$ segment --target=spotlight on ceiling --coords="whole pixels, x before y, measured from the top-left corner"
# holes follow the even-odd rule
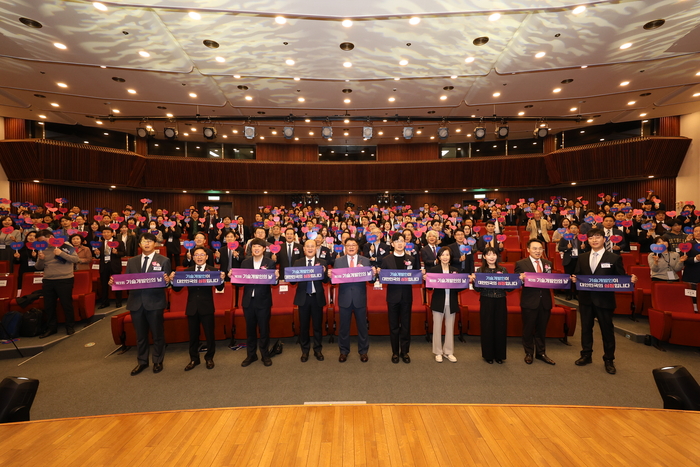
[[[533,134],[536,138],[545,138],[548,134],[549,129],[546,127],[539,127],[534,129]]]
[[[244,136],[248,139],[254,139],[256,134],[256,132],[255,127],[251,126],[245,126],[244,129]]]
[[[203,134],[205,138],[211,140],[215,138],[217,134],[216,128],[212,127],[204,127],[203,130]]]
[[[502,125],[497,127],[495,134],[496,134],[497,138],[502,139],[504,139],[508,137],[509,131],[509,127],[505,125]]]
[[[138,137],[143,138],[144,138],[155,135],[155,131],[151,128],[146,128],[140,127],[136,129],[136,133]]]
[[[333,132],[333,131],[331,126],[326,126],[322,127],[322,137],[326,139],[332,138]]]
[[[441,139],[447,139],[449,136],[449,129],[446,127],[442,127],[438,128],[438,137]]]
[[[283,128],[283,134],[285,139],[292,139],[294,135],[294,127],[288,126],[287,126]]]
[[[481,140],[485,138],[486,134],[486,128],[482,127],[478,127],[474,129],[474,135],[477,140]]]
[[[362,134],[363,138],[368,140],[372,138],[373,134],[373,127],[369,126],[364,126],[362,132]]]
[[[178,133],[177,129],[173,127],[166,127],[164,130],[164,136],[168,139],[174,139],[177,137]]]
[[[414,135],[414,131],[413,127],[404,127],[403,130],[403,137],[406,139],[412,139],[413,135]]]

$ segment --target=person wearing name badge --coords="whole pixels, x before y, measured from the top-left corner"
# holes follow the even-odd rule
[[[240,268],[243,257],[243,247],[239,244],[236,249],[230,249],[229,246],[235,242],[237,242],[237,231],[229,230],[226,234],[221,248],[215,253],[215,257],[219,264],[219,270],[225,272],[225,281],[230,282],[229,271],[232,269]]]
[[[284,235],[285,241],[281,246],[280,252],[276,255],[280,273],[279,278],[280,280],[284,280],[284,268],[293,266],[296,261],[301,258],[304,254],[302,250],[301,244],[295,241],[295,232],[293,228],[289,227],[285,229]]]
[[[258,239],[262,241],[265,246],[264,256],[271,259],[276,262],[277,260],[277,256],[269,251],[270,244],[265,239],[267,236],[265,229],[261,227],[253,229],[253,238],[248,241],[245,247],[245,256],[248,257],[252,255],[252,249],[251,247],[253,239]]]
[[[608,251],[619,255],[624,250],[628,249],[626,242],[624,240],[624,235],[623,231],[615,227],[615,218],[611,215],[606,215],[603,220],[602,224],[602,228],[605,238],[604,248]],[[610,238],[617,235],[623,239],[617,243],[612,242]]]
[[[64,243],[58,247],[49,246],[46,250],[38,252],[35,267],[38,271],[44,271],[42,290],[44,294],[44,310],[47,322],[47,329],[39,338],[45,338],[57,333],[57,324],[56,311],[57,301],[60,301],[65,314],[66,334],[70,335],[74,334],[74,312],[72,294],[74,279],[74,265],[80,261],[71,245]],[[49,242],[54,238],[52,230],[43,230],[37,233],[37,241],[44,241]]]
[[[683,221],[676,219],[669,222],[670,231],[666,232],[663,236],[666,240],[668,244],[669,251],[679,252],[678,245],[686,241],[687,235],[682,231],[683,227]]]
[[[581,318],[581,357],[574,362],[578,366],[582,366],[592,363],[593,341],[593,329],[596,318],[598,322],[602,337],[604,353],[603,358],[606,372],[610,374],[616,374],[616,368],[614,364],[615,352],[615,332],[612,318],[616,305],[615,292],[588,291],[580,290],[579,295],[579,310]],[[595,228],[588,232],[588,243],[591,250],[580,255],[575,271],[571,278],[576,283],[576,275],[615,275],[622,276],[626,274],[621,256],[605,249],[606,236],[603,230]],[[637,277],[632,274],[631,279],[632,284],[637,281]]]
[[[553,232],[551,239],[553,243],[559,245],[561,241],[564,234],[569,232],[569,228],[571,224],[571,220],[567,218],[563,218],[561,221],[561,226]],[[565,232],[560,232],[559,229],[565,229]]]
[[[421,249],[421,244],[415,236],[412,230],[409,229],[405,229],[401,232],[404,236],[406,244],[413,243],[414,247],[413,246],[413,251],[408,251],[406,252],[414,256],[419,257]]]
[[[687,240],[691,246],[690,250],[686,253],[687,258],[684,265],[683,281],[690,284],[693,288],[697,288],[697,284],[700,283],[700,225],[695,225],[692,232]]]
[[[207,369],[213,369],[215,365],[213,359],[215,352],[215,312],[213,290],[213,286],[195,286],[188,286],[188,293],[186,309],[186,313],[188,324],[190,361],[183,370],[190,371],[201,363],[198,350],[200,342],[199,338],[201,325],[205,335],[207,344],[207,351],[204,357]],[[194,264],[185,270],[190,272],[217,271],[206,263],[208,254],[206,248],[200,246],[193,249]],[[225,286],[224,281],[216,289],[221,292]],[[222,281],[227,273],[223,271],[219,271]],[[175,272],[170,273],[170,283],[174,280]],[[183,287],[173,287],[174,291],[179,292]]]
[[[474,290],[480,293],[480,318],[482,358],[489,364],[495,363],[502,364],[506,357],[507,331],[507,313],[506,290],[494,288],[481,288],[474,286]],[[508,274],[507,269],[499,264],[500,253],[490,245],[483,252],[481,267],[476,272],[494,274]],[[472,283],[476,283],[476,277],[474,273],[469,276]]]
[[[542,218],[542,212],[534,209],[532,218],[528,220],[526,229],[529,233],[529,239],[539,239],[541,244],[544,245],[551,240],[547,231],[552,229],[552,224],[547,220]]]
[[[334,244],[324,243],[326,239],[319,234],[314,240],[316,249],[315,253],[315,257],[325,262],[327,266],[333,266],[334,262],[334,255],[331,249],[326,245],[332,245]]]
[[[264,284],[245,284],[243,292],[242,304],[246,325],[247,347],[247,356],[241,364],[245,368],[258,359],[257,351],[259,345],[263,366],[272,366],[272,361],[269,354],[269,322],[271,314],[272,298],[270,285]],[[263,269],[275,271],[275,277],[279,279],[279,272],[276,268],[275,261],[264,256],[267,242],[260,238],[255,238],[250,241],[251,256],[246,257],[241,264],[241,269]],[[261,337],[258,338],[258,331]]]
[[[194,248],[201,247],[205,248],[207,255],[207,263],[210,267],[214,267],[215,262],[214,253],[208,246],[207,241],[207,235],[203,232],[198,232],[194,237],[195,244]],[[186,268],[190,267],[194,263],[192,255],[192,250],[188,250],[183,261],[182,266]]]
[[[324,357],[322,353],[322,338],[323,308],[326,304],[326,297],[323,288],[323,284],[328,282],[326,261],[316,256],[317,241],[320,236],[313,240],[307,240],[304,244],[303,250],[304,256],[295,260],[293,266],[300,267],[323,266],[323,279],[297,283],[294,301],[294,305],[298,307],[300,326],[301,363],[308,361],[310,347],[309,324],[313,325],[313,343],[314,357],[319,361],[323,361]]]
[[[125,253],[125,247],[122,242],[114,238],[114,230],[110,227],[104,227],[102,230],[102,239],[100,248],[93,248],[93,256],[99,260],[101,303],[98,309],[103,309],[108,307],[110,303],[109,294],[109,282],[113,274],[120,274],[122,269],[121,260]],[[115,291],[116,303],[117,308],[122,306],[122,291]],[[115,247],[108,244],[115,241],[118,245]]]
[[[521,293],[521,308],[523,327],[523,334],[522,338],[525,355],[524,362],[529,365],[533,363],[533,357],[551,365],[555,365],[554,361],[546,355],[546,345],[545,341],[547,325],[551,314],[552,304],[550,289],[523,286]],[[528,257],[517,261],[515,265],[515,273],[520,274],[520,279],[525,283],[525,273],[551,273],[553,269],[552,263],[543,258],[545,244],[537,238],[530,238],[527,244]]]
[[[503,250],[503,243],[497,240],[497,235],[495,231],[495,224],[493,220],[487,221],[485,226],[486,232],[483,236],[478,239],[476,244],[477,250],[483,253],[486,248],[490,247],[496,250],[499,255]],[[490,236],[491,238],[488,242],[483,238],[486,236]]]
[[[27,244],[30,244],[36,241],[37,231],[32,231],[27,234],[24,244],[20,250],[14,252],[14,263],[19,265],[18,277],[17,279],[18,283],[17,287],[19,291],[22,289],[22,282],[24,273],[37,271],[35,267],[38,253],[36,250],[32,250],[27,247]],[[88,248],[88,255],[91,260],[92,257]]]
[[[129,291],[126,308],[130,313],[137,337],[137,366],[130,372],[133,377],[149,367],[149,330],[153,340],[153,352],[152,357],[154,373],[160,373],[163,369],[165,345],[163,312],[167,305],[166,294],[166,287],[156,288],[133,289]],[[148,231],[141,235],[140,242],[141,254],[128,260],[125,274],[154,273],[162,273],[166,286],[170,283],[171,264],[168,258],[158,253],[156,247],[156,237]],[[109,282],[110,287],[114,280],[112,276]]]
[[[427,244],[421,248],[420,253],[423,264],[426,269],[434,267],[438,264],[438,252],[439,248],[438,243],[439,236],[438,236],[437,232],[431,230],[426,232],[424,236],[425,236],[427,240]]]
[[[465,244],[465,235],[463,229],[457,228],[454,233],[455,242],[445,247],[452,249],[451,250],[451,263],[453,267],[457,268],[458,272],[470,274],[474,271],[474,256],[471,251],[464,253],[460,252],[460,247]]]
[[[454,326],[455,314],[459,309],[458,294],[461,289],[434,288],[430,304],[433,320],[433,330],[432,349],[436,362],[443,363],[443,357],[454,363],[458,360],[454,355]],[[459,273],[459,269],[451,265],[453,250],[449,247],[441,247],[437,254],[438,258],[438,264],[426,271],[430,273],[445,274],[454,274]],[[443,344],[442,335],[442,329],[443,321],[445,326],[445,338]]]
[[[115,236],[125,245],[125,256],[130,257],[136,255],[137,249],[137,238],[132,229],[129,229],[128,224],[122,221],[119,228],[119,233]]]
[[[180,264],[180,259],[181,247],[180,243],[181,231],[176,222],[176,217],[165,222],[169,223],[166,226],[164,222],[162,234],[166,249],[166,255],[171,261],[171,267],[178,267]]]
[[[21,232],[18,227],[10,216],[3,216],[0,220],[0,227],[2,231],[0,233],[0,261],[6,261],[11,262],[13,259],[14,251],[9,247],[13,243],[21,241]]]
[[[358,336],[358,350],[361,362],[367,362],[369,345],[366,308],[367,299],[365,282],[338,283],[338,294],[337,303],[339,308],[340,324],[338,334],[339,352],[339,362],[346,362],[350,349],[350,334],[351,320],[354,313]],[[372,267],[373,275],[376,275],[376,268],[371,266],[369,258],[358,254],[358,242],[353,238],[347,238],[344,243],[345,254],[335,259],[334,269],[339,269],[359,267]],[[333,277],[333,269],[329,275]],[[370,279],[369,284],[375,281]]]
[[[669,244],[664,235],[656,238],[655,244],[660,251],[649,253],[648,260],[652,281],[675,282],[680,282],[678,274],[683,268],[689,256],[684,252],[682,257],[676,251],[669,249]],[[658,248],[661,244],[664,248]]]
[[[148,222],[148,232],[154,235],[156,239],[156,247],[159,247],[163,245],[163,235],[160,229],[156,220],[152,220]]]
[[[363,247],[362,255],[369,258],[371,267],[376,267],[380,265],[383,260],[390,252],[389,245],[382,241],[382,237],[383,235],[381,230],[375,227],[370,233],[376,237],[375,242],[367,242]]]
[[[82,237],[78,234],[74,234],[69,237],[69,243],[74,249],[80,260],[75,266],[75,270],[88,270],[93,258],[92,251],[87,247],[82,244]]]
[[[579,227],[578,223],[574,221],[569,226],[568,232],[562,236],[557,248],[562,256],[562,263],[564,267],[564,272],[569,275],[573,274],[580,255],[585,251],[586,243],[581,241],[579,238]],[[575,288],[575,284],[572,283],[565,299],[570,300],[578,295]],[[573,237],[569,240],[565,239],[567,234],[572,235]]]
[[[398,364],[400,359],[405,363],[410,363],[409,348],[410,350],[411,311],[413,300],[412,284],[386,284],[386,297],[388,309],[388,316],[390,331],[390,338],[392,349],[392,363]],[[393,253],[384,257],[381,264],[381,269],[417,270],[421,267],[415,256],[407,253],[405,249],[405,237],[400,233],[395,233],[392,237],[392,243]],[[380,267],[376,270],[379,274]]]

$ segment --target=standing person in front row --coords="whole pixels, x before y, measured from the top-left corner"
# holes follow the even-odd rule
[[[523,327],[523,344],[525,352],[525,364],[533,364],[533,353],[535,358],[551,365],[556,363],[546,355],[545,339],[546,330],[551,313],[552,301],[550,289],[546,289],[523,286],[521,293],[521,304]],[[552,263],[542,258],[544,251],[544,243],[536,238],[531,238],[527,244],[528,257],[517,262],[515,266],[515,273],[519,273],[523,282],[525,281],[524,272],[539,273],[552,273]]]
[[[247,346],[247,356],[241,364],[245,368],[258,359],[257,350],[259,344],[262,361],[265,366],[272,366],[272,361],[269,355],[269,322],[271,313],[272,299],[270,285],[264,284],[248,284],[244,286],[242,303],[246,324]],[[255,237],[250,243],[250,247],[252,256],[246,257],[241,264],[241,269],[266,269],[275,271],[275,277],[280,277],[273,259],[264,257],[267,241]],[[261,334],[258,340],[258,329]]]
[[[502,364],[506,358],[507,328],[507,313],[506,290],[493,288],[479,288],[475,286],[474,290],[480,293],[480,314],[482,358],[489,364],[495,363]],[[488,273],[507,274],[507,269],[499,264],[499,253],[494,247],[486,247],[483,253],[482,264],[477,272]],[[471,274],[470,279],[474,284],[476,280],[475,275]]]
[[[323,308],[326,304],[326,299],[323,284],[328,282],[326,262],[322,259],[316,257],[316,240],[309,240],[305,242],[303,248],[304,257],[297,259],[293,266],[300,267],[323,266],[323,279],[314,281],[302,282],[297,283],[294,304],[298,307],[300,326],[301,363],[308,361],[310,346],[309,326],[311,321],[313,326],[314,348],[314,357],[319,361],[323,361],[324,357],[322,353],[322,338]]]
[[[413,298],[413,285],[387,284],[386,296],[388,309],[388,315],[390,330],[390,338],[392,349],[392,362],[397,364],[400,358],[406,363],[410,363],[409,349],[410,347],[411,313]],[[405,252],[405,236],[400,233],[395,233],[392,237],[393,252],[382,259],[381,268],[388,269],[419,269],[420,266],[416,257]]]
[[[458,294],[461,289],[448,289],[434,288],[431,301],[431,307],[433,319],[433,352],[437,362],[443,362],[443,354],[451,363],[458,361],[454,355],[454,326],[455,314],[459,309],[458,298]],[[454,274],[459,273],[459,269],[451,265],[452,253],[452,249],[448,246],[439,248],[438,257],[439,264],[426,271],[428,272],[442,274]],[[445,340],[442,345],[442,329],[443,317],[445,325]]]
[[[342,283],[338,285],[338,300],[340,323],[338,334],[339,349],[340,351],[339,362],[346,362],[350,349],[350,331],[352,315],[354,314],[358,335],[358,350],[361,362],[367,362],[369,345],[366,311],[366,287],[365,282],[356,282],[352,283]],[[370,267],[370,259],[358,254],[358,242],[353,238],[346,238],[345,243],[345,254],[335,260],[334,268]],[[376,275],[376,267],[372,270]]]
[[[207,351],[205,355],[206,369],[213,369],[215,365],[213,359],[215,352],[215,312],[213,290],[213,286],[188,286],[186,314],[188,322],[190,361],[183,371],[189,371],[201,363],[198,349],[200,341],[200,324],[204,332],[207,343]],[[185,271],[216,271],[216,269],[206,264],[208,259],[207,249],[201,245],[194,249],[192,256],[195,263]],[[224,281],[215,289],[222,291],[226,285]],[[222,282],[225,277],[225,271],[220,272]],[[174,291],[179,292],[183,287],[173,287]],[[175,272],[171,272],[170,281],[174,278]]]
[[[167,305],[166,296],[166,288],[146,288],[130,290],[127,301],[127,308],[130,312],[137,336],[138,364],[131,372],[132,377],[138,374],[149,366],[149,329],[153,339],[153,373],[160,373],[163,369],[163,364],[165,345],[163,311]],[[149,232],[143,233],[140,240],[141,254],[128,260],[125,274],[142,273],[163,273],[166,285],[169,284],[171,270],[170,259],[156,252],[156,237]],[[109,278],[109,285],[113,285],[113,278]]]
[[[612,317],[616,306],[615,292],[582,291],[579,294],[579,299],[581,319],[581,341],[582,345],[581,356],[575,363],[578,367],[592,363],[593,327],[597,317],[602,336],[604,353],[603,357],[606,373],[615,374],[616,370],[614,363],[615,343],[615,334]],[[606,239],[604,230],[597,228],[592,228],[587,234],[590,251],[580,255],[572,281],[576,282],[576,275],[625,275],[622,256],[605,250]],[[637,282],[637,277],[632,274],[631,279],[632,283]]]

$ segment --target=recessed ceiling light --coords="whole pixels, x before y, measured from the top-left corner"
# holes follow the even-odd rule
[[[196,20],[200,20],[201,19],[201,15],[199,13],[192,11],[188,13],[188,16],[192,19]]]
[[[270,132],[273,134],[271,135],[277,135],[277,131],[272,130],[274,131]]]
[[[305,98],[301,97],[299,97],[298,100],[298,102],[305,102]]]
[[[241,76],[236,74],[232,76],[234,77],[232,78],[236,79],[240,79],[241,77]]]
[[[99,2],[93,2],[93,7],[101,11],[107,11],[107,7],[103,4]]]
[[[641,112],[640,117],[644,117],[648,114],[646,113],[642,113]]]
[[[348,61],[347,61],[343,63],[343,66],[347,68],[348,68],[352,67],[352,63]]]
[[[435,139],[435,136],[431,136],[430,138],[431,140]]]
[[[57,85],[58,86],[63,88],[67,88],[68,87],[67,84],[59,82],[60,83],[56,83]]]
[[[252,96],[245,96],[245,100],[250,101],[253,99]]]
[[[547,126],[546,125],[545,123],[541,123],[539,126],[543,128]]]
[[[84,144],[89,144],[89,141],[84,141]]]
[[[146,51],[138,51],[139,55],[145,58],[146,58],[150,57],[150,53],[149,53]]]
[[[348,28],[352,26],[353,22],[351,20],[347,19],[346,19],[341,22],[342,26]]]
[[[633,44],[631,43],[625,43],[620,46],[620,49],[626,49],[630,48]]]
[[[55,47],[63,50],[67,49],[67,46],[61,43],[56,42],[56,43],[53,44]]]
[[[196,98],[197,96],[197,94],[193,92],[189,93],[189,96],[193,98]]]
[[[224,138],[226,138],[229,137],[225,134],[221,136]]]
[[[472,134],[468,134],[465,136],[470,137],[472,136]]]
[[[589,119],[588,118],[587,123],[591,123],[595,120],[592,119]]]
[[[636,101],[630,101],[626,104],[628,105],[632,105],[636,104]]]
[[[501,16],[500,13],[494,13],[489,16],[489,21],[495,21],[499,20]]]
[[[343,122],[347,124],[348,123],[350,123],[350,120],[346,118]]]
[[[344,136],[348,136],[350,134],[348,132],[344,132]]]
[[[428,190],[424,190],[425,193],[428,193]]]
[[[310,136],[313,136],[314,134],[313,130],[312,132],[311,130],[309,133]]]
[[[115,185],[111,185],[111,189],[112,187],[113,189],[117,187]]]
[[[112,113],[117,114],[121,113],[120,112],[120,110],[116,109],[112,109]]]
[[[465,192],[467,191],[465,187],[462,191]]]
[[[630,82],[628,81],[624,81],[620,83],[620,86],[626,86],[630,84]]]
[[[556,88],[552,91],[555,93],[559,93],[561,90],[561,88]]]
[[[541,58],[545,56],[546,55],[545,52],[539,52],[535,54],[536,59],[537,58]]]
[[[45,119],[47,118],[46,115],[40,114],[42,115],[38,115],[39,117],[40,118]]]
[[[409,20],[409,24],[414,25],[416,25],[420,23],[421,19],[418,17],[411,17]]]
[[[294,79],[293,77],[294,81],[300,81],[300,77],[294,77]]]
[[[700,96],[700,93],[696,93],[692,95],[692,97],[696,97]]]
[[[50,105],[54,107],[59,107],[59,104],[57,103],[51,103]]]
[[[195,127],[191,127],[191,131],[194,132],[198,131],[197,130]]]
[[[383,131],[379,131],[378,134],[380,136],[382,136],[384,134]]]
[[[582,5],[577,7],[571,12],[576,15],[583,13],[586,9],[586,6],[585,6]]]
[[[476,58],[471,56],[466,58],[465,57],[465,62],[468,63],[472,63],[475,59]]]
[[[416,134],[422,134],[422,130],[418,130],[417,129]]]
[[[585,69],[589,66],[586,65],[584,65],[580,67],[582,68],[580,69]]]
[[[446,100],[447,98],[447,96],[446,95],[442,95],[441,97],[440,95],[440,100]]]
[[[260,139],[263,140],[266,138],[264,136],[260,136]]]
[[[287,59],[286,61],[285,59],[285,63],[290,66],[293,66],[295,63],[295,61],[291,59]]]
[[[525,113],[524,111],[520,111],[518,114],[519,116],[523,116]]]
[[[128,89],[127,92],[131,94],[136,94],[136,90],[132,89]]]
[[[395,100],[395,98],[393,97],[391,97],[387,100],[390,102],[394,102]]]
[[[459,133],[463,130],[461,128],[457,128],[455,131],[458,133]]]
[[[185,136],[189,136],[189,133],[186,132],[182,134]]]
[[[453,75],[449,78],[454,79],[455,79],[459,76],[456,75]]]
[[[37,180],[33,180],[34,183],[38,183],[41,181]]]
[[[576,185],[576,182],[571,182],[571,185]]]
[[[174,117],[173,116],[173,114],[171,113],[167,113],[166,116],[170,118]]]
[[[344,103],[348,104],[349,102],[350,104],[351,100],[347,98],[345,100],[344,98]]]
[[[274,18],[276,23],[282,25],[280,24],[285,24],[287,20],[286,19],[286,18],[282,16],[278,16]]]
[[[494,94],[493,92],[493,97],[498,97],[502,94],[499,92],[495,92]]]
[[[569,111],[573,112],[577,110],[577,107],[574,107],[569,109],[571,110]]]
[[[394,79],[395,81],[399,81],[400,79],[400,77],[395,77]]]
[[[700,76],[700,72],[698,72],[697,71],[696,76]]]
[[[648,123],[649,120],[643,120],[642,123]]]
[[[215,57],[215,59],[216,61],[221,63],[225,62],[225,58],[220,56],[219,56]]]
[[[99,125],[102,125],[103,123],[102,121],[98,120],[97,119],[95,123]]]
[[[237,134],[238,132],[239,131],[235,129],[231,131],[233,132],[231,133]]]
[[[408,60],[406,60],[404,59],[399,62],[400,67],[401,66],[406,66],[408,64]]]

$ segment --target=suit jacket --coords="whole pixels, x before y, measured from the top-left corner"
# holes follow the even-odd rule
[[[288,252],[288,242],[285,241],[281,246],[281,250],[277,255],[277,263],[279,266],[280,273],[279,278],[280,280],[284,280],[284,268],[288,267],[294,264],[298,259],[303,257],[304,255],[302,247],[300,243],[294,242],[292,245],[292,256],[290,259]]]
[[[391,304],[402,303],[412,303],[412,285],[408,284],[403,285],[397,284],[386,284],[387,291],[386,294],[387,303]],[[396,258],[392,253],[383,258],[381,265],[381,269],[397,269]],[[409,265],[405,265],[405,269],[420,269],[420,265],[416,257],[407,253],[403,256],[403,261],[411,263]]]
[[[390,254],[391,249],[387,243],[380,242],[378,247],[374,244],[365,243],[362,249],[362,256],[369,258],[371,266],[379,266],[384,258],[385,257]],[[369,248],[373,245],[375,245],[375,251],[371,252]]]
[[[621,236],[623,240],[617,244],[620,248],[620,250],[613,250],[613,254],[614,253],[619,255],[621,252],[625,251],[629,251],[629,248],[628,243],[626,240],[626,234],[620,229],[616,227],[614,227],[610,230],[612,230],[612,235],[617,235]],[[605,229],[600,228],[605,232]]]
[[[215,312],[213,294],[213,286],[188,286],[188,295],[186,309],[186,316],[203,315],[213,315]],[[216,269],[205,264],[205,271],[216,271]],[[223,283],[215,288],[218,290],[223,290],[225,286],[225,282],[221,282]],[[196,266],[194,265],[186,269],[186,271],[195,271]],[[173,287],[173,290],[180,291],[183,287]]]
[[[129,291],[127,303],[127,309],[131,311],[136,311],[142,307],[148,310],[158,310],[162,311],[166,306],[166,288],[149,288],[147,289],[134,289]],[[153,257],[153,260],[149,262],[148,268],[146,272],[161,272],[168,275],[172,272],[170,261],[167,257],[161,255],[156,252]],[[137,273],[141,273],[143,259],[143,255],[138,255],[128,260],[126,274]]]
[[[322,307],[326,305],[326,299],[323,287],[323,284],[329,282],[326,269],[322,280],[313,281],[315,293],[314,297],[318,305]],[[294,305],[299,306],[303,306],[306,300],[307,282],[299,282],[296,287],[294,302]],[[293,266],[298,267],[302,267],[307,266],[307,261],[305,256],[296,260]],[[318,258],[314,258],[314,265],[320,265],[325,268],[327,265],[325,261]]]
[[[563,265],[565,266],[571,263],[572,259],[575,258],[579,258],[582,254],[587,245],[587,242],[582,242],[577,238],[573,239],[569,242],[563,238],[559,241],[558,251],[565,253],[562,260]],[[572,254],[574,248],[578,248],[578,256],[573,258]],[[568,248],[569,243],[571,243],[572,248]]]
[[[591,271],[590,262],[590,251],[580,255],[574,273],[576,275],[626,275],[622,258],[620,255],[603,250],[604,252],[595,271]],[[614,310],[616,307],[615,292],[608,292],[586,291],[582,290],[578,292],[579,304],[584,305],[593,305],[600,308],[604,308]],[[608,265],[610,267],[603,267]]]
[[[445,289],[434,288],[433,291],[431,301],[431,310],[439,312],[444,312],[445,300]],[[465,289],[450,289],[449,298],[450,310],[450,314],[453,314],[459,310],[458,295],[459,292]],[[428,270],[429,273],[443,273],[442,265],[437,265]],[[450,273],[459,273],[458,269],[452,266],[449,266]]]
[[[122,266],[121,262],[122,256],[126,255],[124,243],[114,237],[111,241],[115,241],[119,243],[117,250],[117,254],[113,253],[110,247],[110,259],[109,263],[105,263],[105,244],[104,240],[101,241],[100,254],[99,256],[100,272],[107,271],[113,274],[120,274],[122,270]]]
[[[465,255],[464,268],[462,268],[462,264],[459,260],[462,254],[459,250],[459,246],[457,243],[453,243],[448,246],[452,252],[451,261],[450,266],[457,268],[459,273],[470,273],[474,272],[474,253]]]
[[[689,283],[700,283],[700,262],[695,262],[695,259],[700,253],[696,248],[700,243],[693,239],[689,242],[694,246],[687,254],[687,259],[684,263],[685,265],[683,275],[683,281]],[[698,261],[700,261],[700,257],[698,257]]]
[[[325,261],[328,266],[333,266],[335,257],[333,253],[328,247],[322,246],[319,252],[318,248],[316,254],[317,258],[322,260]]]
[[[207,247],[206,250],[208,257],[206,264],[211,267],[214,267],[215,261],[214,255],[214,251]],[[195,264],[193,259],[188,260],[185,256],[182,263],[182,266],[187,268]],[[194,254],[194,248],[190,253]]]
[[[270,285],[264,284],[249,284],[244,286],[242,305],[243,307],[247,307],[251,305],[252,300],[256,300],[259,305],[270,309],[272,305],[272,297]],[[275,270],[276,264],[271,258],[262,257],[261,269]],[[245,258],[241,264],[241,269],[254,269],[254,259],[252,256]],[[253,291],[255,291],[255,295],[253,298]]]
[[[435,253],[433,252],[431,247],[427,246],[423,247],[420,252],[422,262],[423,262],[426,269],[436,266],[438,261],[436,256],[440,249],[440,247],[436,245],[435,249]]]
[[[181,251],[180,246],[181,229],[177,225],[173,227],[174,231],[170,231],[165,229],[162,230],[164,243],[166,247],[166,251],[171,254],[179,255]]]
[[[542,234],[544,241],[549,242],[550,238],[548,232],[552,227],[551,223],[545,219],[543,217],[540,221],[540,226]],[[526,229],[530,234],[529,239],[538,238],[538,231],[535,219],[529,219],[527,224]]]
[[[338,284],[338,303],[339,307],[347,308],[354,307],[361,308],[366,307],[366,287],[365,282],[355,282],[353,283],[344,283]],[[349,268],[348,255],[343,255],[335,260],[334,268]],[[369,259],[358,254],[354,257],[358,258],[356,266],[371,267]],[[374,281],[368,281],[371,283]]]
[[[127,241],[123,242],[125,247],[125,256],[131,257],[136,255],[138,250],[137,239],[136,235],[127,235]],[[122,235],[119,234],[118,237],[121,242]],[[114,237],[117,238],[117,236]]]
[[[213,241],[218,231],[216,224],[220,222],[220,218],[208,214],[204,216],[203,223],[203,230],[207,233],[209,242]]]
[[[546,309],[552,309],[552,301],[550,289],[543,289],[523,286],[521,293],[521,308],[534,309],[539,308],[540,304]],[[535,268],[529,256],[516,262],[515,267],[515,273],[519,274],[526,272],[536,273]],[[543,259],[539,259],[542,263],[543,272],[552,272],[552,263]]]
[[[476,245],[476,249],[481,252],[483,253],[483,252],[487,246],[487,243],[483,240],[483,236],[481,236],[477,241]],[[494,239],[489,244],[488,243],[489,247],[492,242],[495,246],[496,249],[500,254],[503,250],[503,246],[496,238],[496,234],[493,235]]]
[[[236,268],[240,268],[243,256],[243,249],[239,244],[239,248],[236,250],[239,255],[237,259],[234,255],[233,257],[233,252],[231,252],[231,257],[232,261],[229,264],[229,251],[227,245],[223,244],[219,251],[220,251],[220,259],[219,257],[220,271],[226,272],[226,277],[225,281],[230,281],[230,278],[228,276],[228,272],[232,269]]]

